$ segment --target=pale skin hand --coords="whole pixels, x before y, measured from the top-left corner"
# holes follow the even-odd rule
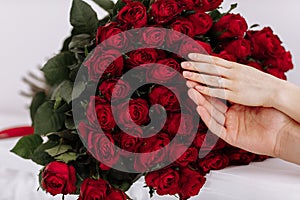
[[[183,72],[184,77],[188,79],[188,84],[192,84],[194,82],[207,85],[208,86],[195,85],[195,89],[201,93],[210,96],[228,100],[234,103],[250,106],[272,107],[286,114],[298,122],[300,122],[300,88],[288,82],[282,80],[249,66],[229,61],[216,57],[200,54],[193,53],[188,55],[192,61],[182,63],[182,67],[188,71]]]
[[[279,157],[281,153],[281,138],[286,132],[294,121],[283,113],[273,108],[253,107],[244,106],[236,104],[228,108],[224,103],[217,99],[205,96],[201,94],[196,90],[192,88],[196,84],[188,84],[191,88],[188,93],[190,98],[197,104],[197,111],[210,130],[215,134],[231,145],[241,148],[254,153],[275,157]]]

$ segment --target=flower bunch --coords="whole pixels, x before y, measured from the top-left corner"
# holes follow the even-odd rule
[[[88,4],[80,0],[73,0],[70,20],[73,27],[71,36],[66,39],[60,53],[48,61],[42,69],[50,89],[35,94],[30,108],[35,134],[23,137],[17,144],[12,151],[24,158],[32,160],[38,164],[45,166],[40,173],[41,187],[52,195],[63,194],[78,194],[80,200],[98,199],[109,200],[125,200],[129,198],[125,193],[139,177],[144,176],[151,196],[155,192],[159,195],[179,195],[180,199],[185,200],[198,194],[205,182],[205,175],[211,170],[219,170],[231,165],[241,165],[248,164],[252,161],[262,161],[268,157],[253,154],[231,146],[212,134],[195,112],[197,106],[187,97],[187,89],[180,64],[192,52],[208,54],[248,65],[283,79],[287,78],[284,73],[293,68],[290,52],[286,51],[278,38],[269,27],[259,30],[252,30],[241,15],[230,13],[237,6],[233,4],[228,12],[222,13],[218,10],[223,0],[120,0],[115,4],[109,0],[94,0],[109,13],[105,18],[98,20],[97,15]]]

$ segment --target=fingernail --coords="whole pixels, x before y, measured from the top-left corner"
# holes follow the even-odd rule
[[[189,56],[188,57],[191,59],[196,59],[198,55],[195,53],[191,53],[187,55]]]
[[[192,76],[191,73],[192,72],[184,71],[183,72],[183,76],[186,77],[191,77]]]
[[[188,62],[182,62],[181,66],[184,68],[187,67],[191,66],[190,65],[190,63]]]

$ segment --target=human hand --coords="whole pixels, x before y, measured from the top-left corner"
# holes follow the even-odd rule
[[[187,84],[192,84],[191,81],[199,83],[207,85],[208,86],[198,85],[195,88],[202,94],[214,97],[225,99],[235,103],[250,106],[274,107],[277,102],[272,102],[276,99],[279,92],[284,86],[284,81],[273,76],[246,65],[228,61],[220,58],[201,54],[192,53],[188,56],[194,61],[184,62],[183,61],[182,66],[185,70],[190,70],[183,72],[184,77],[190,80]]]
[[[273,108],[253,107],[244,106],[236,104],[228,108],[223,102],[215,98],[208,97],[201,94],[193,88],[188,91],[190,97],[197,105],[197,111],[205,123],[212,132],[228,143],[232,145],[254,153],[276,157],[280,154],[281,149],[281,140],[286,130],[294,121],[281,112]]]

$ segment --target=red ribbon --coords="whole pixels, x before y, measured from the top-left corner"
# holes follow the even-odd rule
[[[34,131],[33,127],[27,126],[23,126],[25,127],[16,127],[8,129],[1,131],[0,132],[0,139],[10,138],[15,137],[19,137],[33,134],[34,132]]]

